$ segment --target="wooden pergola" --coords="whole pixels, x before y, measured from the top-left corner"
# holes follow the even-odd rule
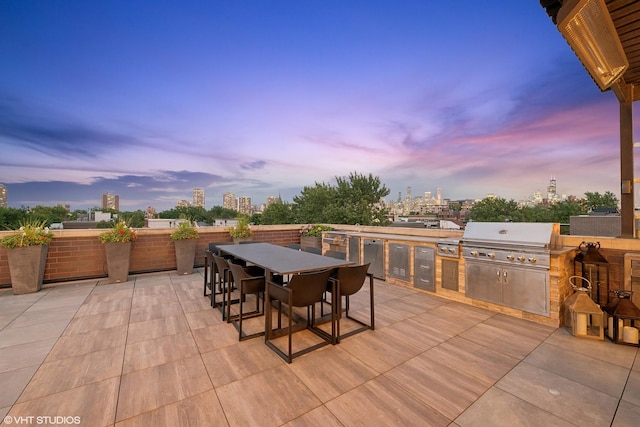
[[[577,2],[574,0],[540,0],[541,5],[552,19],[553,23],[558,25],[557,18],[562,8],[571,8],[577,3],[579,7],[590,2],[603,2],[612,21],[615,32],[607,34],[606,38],[618,38],[629,66],[605,91],[611,90],[618,99],[620,107],[620,168],[621,190],[621,238],[635,238],[635,216],[634,189],[636,182],[634,171],[633,111],[632,104],[640,99],[640,1],[620,0],[581,0]],[[589,67],[584,65],[588,72],[593,76]]]

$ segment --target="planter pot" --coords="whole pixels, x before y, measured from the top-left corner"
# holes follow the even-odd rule
[[[193,272],[197,239],[174,240],[176,257],[177,275],[185,275],[192,274]]]
[[[7,250],[12,288],[14,294],[22,294],[38,292],[41,289],[44,277],[44,273],[48,249],[48,245],[35,245],[37,246],[18,247]]]
[[[319,237],[301,236],[301,247],[303,248],[307,247],[316,248],[322,248],[322,239],[323,238]]]
[[[234,245],[235,244],[239,244],[245,242],[249,242],[253,241],[253,237],[246,237],[244,238],[233,238]]]
[[[126,242],[122,243],[116,242],[104,243],[109,281],[109,283],[119,283],[128,281],[128,277],[130,261],[131,242]]]

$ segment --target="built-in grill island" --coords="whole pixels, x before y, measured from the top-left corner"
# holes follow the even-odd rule
[[[559,225],[551,223],[526,223],[504,222],[497,223],[471,222],[467,224],[462,240],[462,255],[465,262],[465,295],[470,298],[509,307],[527,312],[546,316],[550,315],[549,279],[550,255],[552,236],[559,233]]]

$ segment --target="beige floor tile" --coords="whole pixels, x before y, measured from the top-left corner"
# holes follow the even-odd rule
[[[291,371],[287,366],[282,365],[222,386],[216,389],[230,426],[277,426],[292,420],[317,407],[322,403],[313,394]],[[247,402],[261,402],[264,404],[257,404],[247,407]]]
[[[481,345],[460,337],[454,337],[449,340],[429,350],[417,358],[435,362],[461,373],[465,373],[478,379],[484,385],[488,386],[492,385],[501,378],[515,366],[520,360],[509,355],[503,351],[499,342],[492,346]]]
[[[283,365],[285,362],[270,349],[267,347],[262,339],[257,338],[202,354],[202,358],[204,362],[212,382],[216,388],[242,379],[254,374]]]
[[[11,370],[36,365],[40,365],[45,359],[57,342],[56,338],[48,339],[0,348],[0,373]]]
[[[114,284],[101,286],[97,286],[91,294],[87,298],[85,301],[86,304],[91,304],[112,301],[120,299],[125,299],[130,301],[133,294],[133,285],[125,283],[120,285]]]
[[[134,308],[131,311],[131,318],[130,323],[140,322],[179,315],[183,313],[181,305],[176,301],[171,303],[156,305]]]
[[[559,328],[551,334],[545,342],[551,344],[561,347],[572,352],[578,353],[598,359],[603,361],[621,366],[628,369],[632,366],[638,352],[638,348],[619,344],[615,344],[607,339],[603,341],[592,340],[576,338],[568,332],[566,328]]]
[[[64,335],[60,337],[46,359],[47,362],[82,355],[111,348],[124,347],[127,335],[127,325],[122,325],[110,328],[95,330],[83,333]]]
[[[374,378],[377,374],[373,369],[367,366],[337,346],[327,346],[297,359],[289,367],[322,402],[326,402]]]
[[[285,424],[283,424],[283,427],[313,427],[317,426],[328,427],[343,427],[343,424],[339,422],[337,418],[324,406],[320,406]]]
[[[31,309],[27,310],[9,324],[9,328],[36,325],[45,323],[61,321],[64,322],[68,322],[73,318],[76,311],[76,307],[63,306],[44,310],[37,310]]]
[[[105,380],[79,387],[37,399],[14,405],[8,415],[12,417],[45,416],[54,417],[58,416],[67,417],[78,417],[79,425],[96,427],[111,426],[114,422],[115,407],[119,381],[118,377]]]
[[[121,376],[121,384],[118,401],[117,421],[124,420],[184,399],[212,389],[212,384],[200,356],[196,356],[133,372]]]
[[[450,367],[448,362],[440,363],[440,355],[433,357],[427,356],[433,349],[389,371],[384,376],[391,380],[399,386],[414,395],[425,404],[435,409],[449,419],[453,420],[490,387],[487,382],[467,372],[458,370],[454,367]]]
[[[131,300],[127,298],[125,299],[116,299],[107,301],[87,303],[82,305],[78,310],[75,317],[87,316],[118,311],[131,309]]]
[[[614,415],[618,403],[618,399],[558,375],[526,363],[521,363],[500,381],[496,386],[502,390],[507,392],[542,409],[577,425],[602,426],[609,426]]]
[[[195,340],[200,352],[204,354],[211,351],[234,345],[238,343],[238,333],[235,328],[228,324],[224,323],[220,323],[220,324],[209,326],[191,331]]]
[[[416,399],[414,395],[383,376],[380,376],[371,381],[350,391],[327,403],[326,406],[344,426],[379,426],[383,427],[392,426],[447,426],[451,421],[433,409]]]
[[[50,322],[20,327],[14,327],[8,326],[0,331],[0,349],[12,346],[57,338],[63,333],[69,324],[68,320]]]
[[[613,421],[610,427],[637,427],[639,423],[640,417],[640,406],[632,404],[623,400],[621,401]]]
[[[188,313],[184,313],[186,317],[191,329],[194,330],[211,326],[215,325],[226,324],[226,321],[221,320],[221,315],[220,311],[213,309],[210,310],[200,311]]]
[[[179,299],[185,313],[208,310],[212,310],[211,303],[211,299],[203,297],[200,293],[197,298],[183,299]]]
[[[182,314],[173,316],[160,318],[141,322],[131,323],[128,328],[127,342],[128,344],[169,335],[177,334],[177,333],[189,331],[189,326],[184,315]]]
[[[549,427],[567,427],[574,426],[574,424],[553,415],[529,403],[499,389],[492,388],[483,395],[455,420],[456,424],[461,427],[511,427],[515,426],[532,427],[542,426]]]
[[[525,360],[526,362],[566,378],[619,398],[621,396],[629,375],[629,370],[606,362],[552,345],[543,343],[530,354]],[[586,366],[590,367],[584,370]]]
[[[88,384],[119,376],[122,371],[122,360],[124,347],[112,348],[83,355],[44,363],[36,373],[20,397],[18,402],[23,402],[60,392]]]
[[[535,339],[520,335],[514,332],[483,323],[480,323],[463,332],[458,336],[482,345],[497,348],[502,352],[516,358],[521,359],[525,357],[540,344],[541,340]]]
[[[64,332],[64,335],[79,334],[98,330],[111,328],[127,324],[129,320],[130,310],[121,310],[119,311],[111,312],[88,316],[77,317],[72,320]]]
[[[135,343],[127,344],[124,357],[123,374],[138,370],[143,369],[188,357],[199,355],[198,349],[190,332],[183,332],[178,334],[168,335],[157,338],[141,341]]]
[[[622,400],[626,401],[636,406],[640,406],[640,371],[631,371],[623,393]]]
[[[396,323],[385,328],[385,332],[393,336],[397,339],[412,345],[424,351],[429,349],[451,338],[451,335],[428,327],[423,323],[412,318],[401,322]]]
[[[497,314],[482,322],[485,324],[509,331],[521,336],[526,337],[538,341],[542,341],[549,337],[554,332],[556,328],[509,316],[502,314]]]
[[[170,304],[178,304],[178,297],[174,294],[169,295],[161,294],[154,295],[134,296],[131,302],[132,309],[142,308],[152,306]]]
[[[142,427],[155,426],[227,426],[225,416],[215,391],[211,390],[201,394],[169,404],[160,408],[126,420],[116,423],[115,427],[133,427],[138,426]]]
[[[362,362],[376,370],[378,373],[382,373],[406,361],[422,352],[421,349],[397,338],[392,334],[383,329],[375,330],[355,335],[346,339],[341,340],[340,344],[340,348],[349,353]]]
[[[0,388],[0,408],[9,406],[14,404],[29,382],[39,367],[38,365],[21,368],[0,373],[0,384],[3,384]]]

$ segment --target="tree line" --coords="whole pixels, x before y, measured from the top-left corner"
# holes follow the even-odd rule
[[[292,203],[282,201],[270,204],[261,214],[254,214],[248,219],[251,223],[260,225],[295,224],[328,224],[371,225],[385,226],[390,224],[388,210],[379,202],[391,192],[377,176],[360,174],[352,171],[347,177],[335,177],[335,184],[317,181],[314,186],[305,186],[299,195],[295,196]],[[472,221],[489,222],[503,221],[526,222],[549,222],[568,223],[571,216],[587,214],[595,209],[602,208],[617,208],[619,199],[612,193],[608,191],[603,194],[595,192],[586,192],[584,199],[572,199],[554,203],[548,206],[520,206],[516,201],[490,197],[477,201],[471,209],[469,217]],[[84,210],[68,211],[62,206],[51,207],[37,206],[33,208],[0,208],[0,230],[17,229],[23,222],[35,220],[49,225],[88,217],[90,211]],[[158,218],[188,218],[203,224],[214,224],[216,219],[234,219],[242,216],[238,211],[217,206],[207,210],[201,207],[178,207],[157,213]],[[141,209],[131,212],[112,212],[135,228],[145,227],[146,214]],[[97,227],[111,227],[110,223],[104,222]]]

